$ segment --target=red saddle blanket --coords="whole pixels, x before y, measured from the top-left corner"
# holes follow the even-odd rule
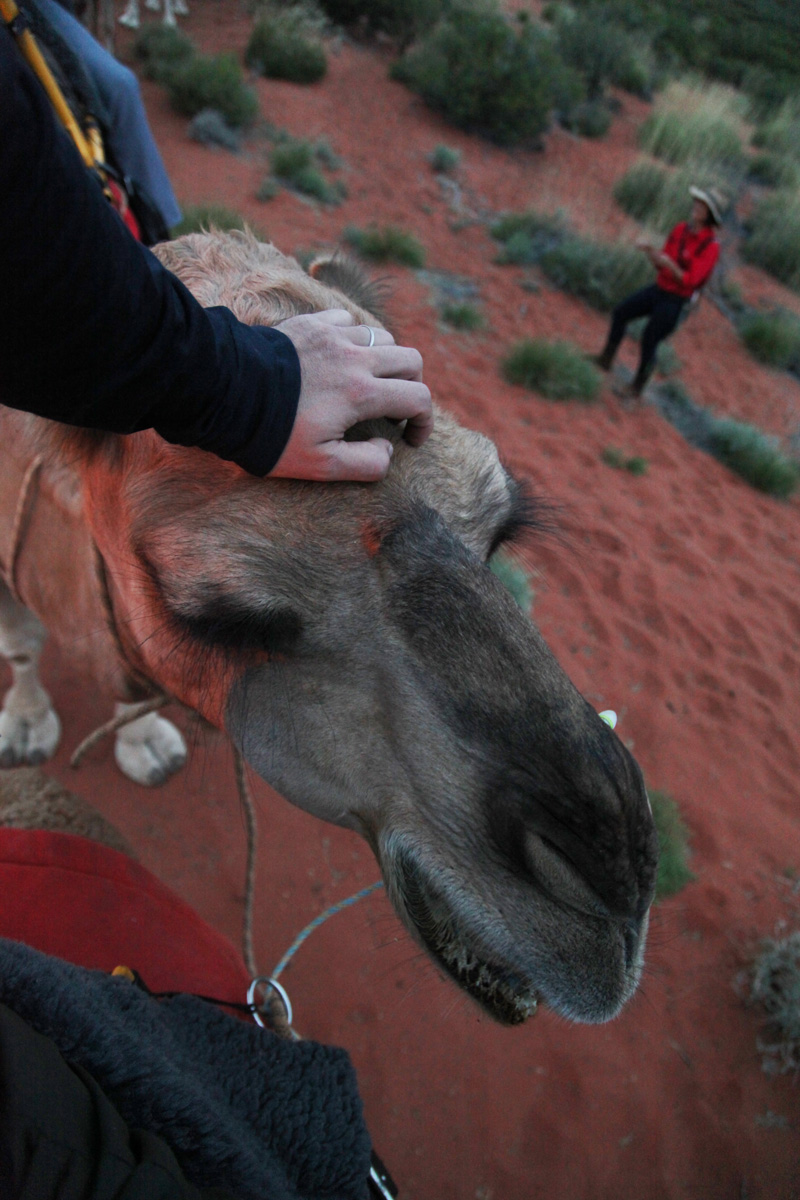
[[[81,966],[110,972],[117,964],[134,968],[152,991],[179,991],[199,993],[229,1002],[244,1003],[249,979],[240,955],[229,940],[206,923],[189,905],[140,865],[118,851],[82,837],[61,833],[0,828],[0,934]]]

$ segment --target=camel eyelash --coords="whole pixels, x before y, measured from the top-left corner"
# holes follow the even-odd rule
[[[518,539],[526,532],[553,533],[557,526],[554,507],[540,497],[534,495],[527,483],[517,480],[508,472],[509,487],[511,494],[511,508],[491,541],[487,557],[491,557],[501,546],[506,545]]]

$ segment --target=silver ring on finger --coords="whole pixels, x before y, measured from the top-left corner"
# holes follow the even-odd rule
[[[369,335],[369,340],[367,344],[366,348],[370,348],[374,345],[375,341],[375,332],[374,328],[367,325],[362,325],[361,327],[365,328]]]

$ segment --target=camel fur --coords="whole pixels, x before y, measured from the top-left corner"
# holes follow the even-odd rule
[[[6,545],[25,470],[38,449],[46,455],[14,575],[23,608],[7,591],[0,605],[0,637],[16,677],[3,715],[29,722],[22,761],[44,754],[46,738],[36,733],[49,712],[34,670],[43,624],[122,703],[140,699],[149,681],[227,732],[253,768],[292,803],[362,835],[373,849],[397,913],[443,971],[499,1021],[518,1024],[542,1002],[575,1021],[604,1021],[615,1015],[634,992],[640,976],[657,861],[656,835],[641,774],[630,753],[567,679],[535,627],[486,565],[494,549],[529,520],[523,489],[505,470],[491,441],[439,413],[435,432],[421,449],[408,447],[398,426],[371,423],[352,431],[352,437],[392,436],[396,448],[390,472],[381,484],[322,484],[256,479],[202,451],[169,446],[151,430],[127,437],[58,435],[36,418],[0,409],[0,546]],[[353,277],[326,260],[306,274],[297,263],[247,233],[209,233],[164,244],[157,253],[204,304],[227,304],[245,322],[273,324],[294,314],[342,306],[367,325],[377,318],[347,294]]]

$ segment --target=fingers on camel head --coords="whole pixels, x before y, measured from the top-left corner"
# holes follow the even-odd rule
[[[202,233],[190,234],[155,247],[154,252],[161,262],[181,280],[204,306],[225,305],[245,324],[276,324],[292,316],[341,306],[350,312],[356,323],[383,324],[385,284],[370,279],[359,264],[342,252],[325,253],[315,257],[306,273],[295,259],[284,255],[271,243],[259,241],[249,229],[224,232],[212,227]]]

